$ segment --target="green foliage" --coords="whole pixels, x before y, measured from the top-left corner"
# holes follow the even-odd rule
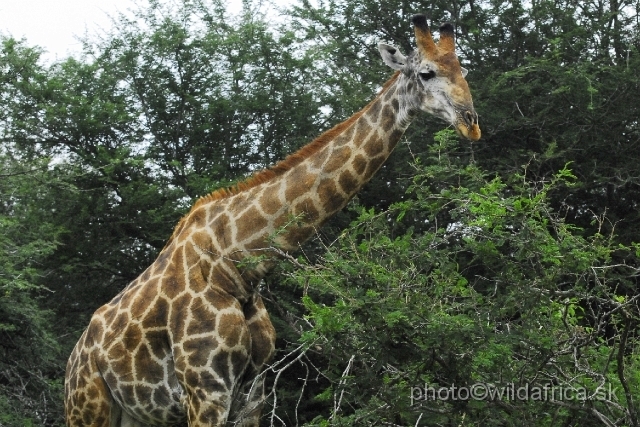
[[[55,421],[59,415],[59,405],[52,403],[60,401],[62,383],[60,377],[63,370],[60,364],[61,351],[51,327],[53,316],[52,310],[43,308],[41,302],[50,295],[51,291],[40,284],[47,271],[42,268],[42,260],[53,253],[58,243],[59,228],[52,223],[36,221],[34,199],[50,185],[55,185],[55,179],[48,173],[46,160],[31,163],[17,162],[6,156],[0,156],[0,260],[0,424],[7,426],[39,425]]]
[[[566,422],[593,423],[595,413],[607,419],[633,419],[633,394],[625,395],[623,384],[634,391],[640,360],[637,345],[630,346],[612,337],[610,328],[630,333],[628,319],[638,320],[637,295],[631,301],[619,293],[640,267],[634,248],[616,245],[613,236],[585,235],[581,229],[570,224],[550,206],[550,194],[575,185],[575,177],[567,166],[546,182],[528,180],[523,173],[515,175],[506,183],[471,164],[452,173],[450,152],[439,147],[436,155],[419,168],[410,191],[413,198],[382,212],[361,209],[358,219],[346,230],[316,265],[291,272],[290,282],[307,284],[310,293],[302,299],[311,325],[302,338],[317,345],[327,367],[321,370],[331,385],[319,393],[317,399],[334,404],[310,425],[322,425],[321,419],[334,425],[437,425],[454,423],[472,425],[555,425]],[[426,389],[470,388],[477,384],[506,389],[529,387],[531,399],[424,400]],[[420,233],[412,226],[392,239],[395,221],[424,221]],[[535,391],[555,387],[555,400],[534,395]],[[612,265],[613,255],[627,257],[626,265]],[[562,401],[561,390],[571,390],[574,400]],[[440,142],[451,143],[449,132],[437,136]],[[620,352],[621,369],[611,359]],[[348,375],[339,368],[349,365]]]

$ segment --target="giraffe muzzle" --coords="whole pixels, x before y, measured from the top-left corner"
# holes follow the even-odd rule
[[[480,139],[481,135],[481,131],[478,124],[478,116],[476,112],[472,109],[466,109],[457,111],[457,115],[458,119],[455,126],[458,133],[462,136],[472,141],[476,141]]]

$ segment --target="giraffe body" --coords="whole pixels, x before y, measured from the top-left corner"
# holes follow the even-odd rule
[[[434,44],[423,16],[414,17],[418,50],[406,57],[390,45],[379,45],[383,60],[397,71],[368,106],[270,169],[259,173],[234,189],[218,191],[199,200],[177,226],[171,238],[154,263],[105,306],[98,308],[69,358],[65,386],[65,405],[68,426],[222,426],[227,425],[258,426],[264,395],[263,369],[274,353],[275,332],[256,287],[274,262],[272,247],[285,251],[295,250],[329,218],[343,207],[384,163],[419,109],[448,120],[463,136],[475,140],[481,137],[463,70],[454,55],[452,28],[443,25],[439,45]],[[252,263],[249,256],[267,255]]]

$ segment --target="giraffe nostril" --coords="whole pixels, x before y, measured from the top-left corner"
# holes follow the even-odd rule
[[[474,124],[475,120],[475,115],[470,111],[468,110],[464,113],[467,123],[471,125]]]

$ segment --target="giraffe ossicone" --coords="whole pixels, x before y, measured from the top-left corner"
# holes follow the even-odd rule
[[[269,257],[246,262],[257,254],[270,255],[274,246],[280,251],[294,250],[349,201],[383,164],[418,111],[422,110],[448,121],[462,137],[472,140],[480,139],[480,129],[463,69],[454,52],[453,26],[446,24],[441,27],[439,43],[434,42],[423,14],[413,17],[417,49],[405,57],[396,47],[381,43],[379,48],[383,61],[396,71],[375,98],[363,109],[269,169],[258,173],[233,189],[216,191],[200,199],[180,222],[156,261],[108,303],[97,310],[68,360],[65,382],[65,409],[67,426],[168,426],[172,425],[207,426],[258,426],[264,398],[264,379],[260,374],[274,353],[275,332],[256,287],[276,260]]]

